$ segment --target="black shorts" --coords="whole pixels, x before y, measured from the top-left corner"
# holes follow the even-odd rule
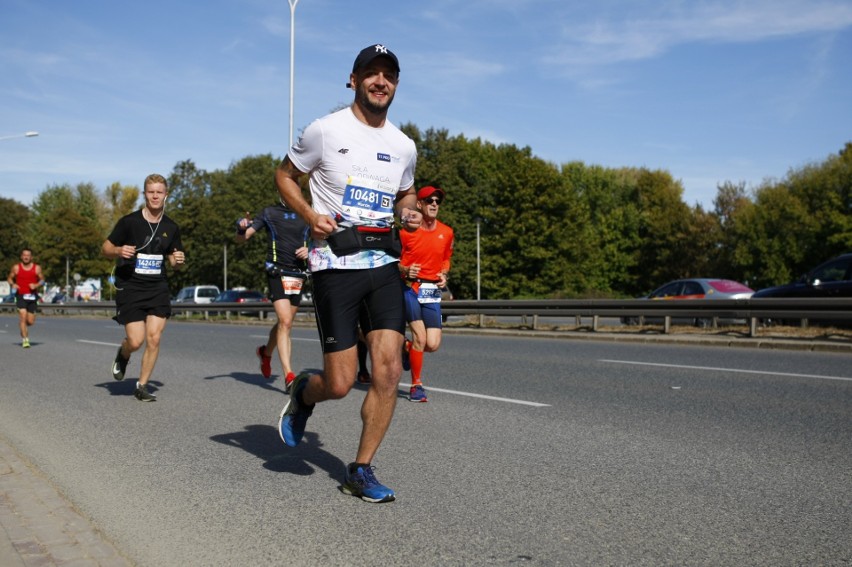
[[[16,307],[20,310],[25,310],[29,313],[36,313],[37,306],[38,300],[36,295],[36,299],[30,300],[26,299],[21,295],[16,295]]]
[[[268,281],[269,295],[272,302],[284,299],[289,299],[290,303],[295,306],[299,306],[304,288],[306,278],[298,278],[302,280],[302,289],[297,293],[285,293],[284,283],[282,281],[282,277],[289,278],[295,278],[295,276],[288,276],[287,274],[279,275],[268,274]]]
[[[144,321],[150,315],[167,318],[171,317],[171,297],[168,287],[155,286],[149,289],[134,289],[125,287],[117,292],[116,299],[116,315],[112,318],[123,326],[133,322]]]
[[[378,268],[354,270],[331,269],[312,273],[313,289],[318,328],[323,352],[327,353],[343,351],[355,346],[358,340],[359,325],[365,336],[373,330],[386,329],[393,330],[403,334],[405,329],[404,285],[400,277],[398,266],[395,262]]]

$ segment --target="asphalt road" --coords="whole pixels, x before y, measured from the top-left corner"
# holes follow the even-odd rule
[[[140,357],[131,360],[126,381],[113,382],[108,371],[123,330],[110,320],[41,318],[32,331],[32,349],[20,349],[15,318],[3,315],[0,319],[0,432],[124,553],[140,566],[233,565],[676,565],[848,565],[852,559],[852,370],[849,354],[448,335],[439,354],[427,355],[424,376],[430,403],[413,405],[400,396],[395,419],[375,462],[377,477],[397,491],[397,502],[375,506],[338,492],[344,465],[353,458],[360,428],[359,409],[365,390],[356,388],[346,399],[319,405],[311,419],[303,446],[290,450],[279,439],[274,425],[285,398],[277,362],[273,381],[265,381],[258,372],[254,348],[265,340],[267,327],[172,322],[167,327],[154,379],[159,401],[145,405],[132,397]],[[314,329],[294,330],[294,363],[299,368],[319,366],[321,357]]]

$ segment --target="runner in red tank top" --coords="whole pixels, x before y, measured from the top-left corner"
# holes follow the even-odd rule
[[[35,323],[39,288],[45,285],[41,267],[33,262],[32,249],[24,248],[20,255],[21,262],[13,265],[9,273],[7,280],[16,294],[16,304],[19,314],[19,327],[23,348],[30,348],[28,328]]]

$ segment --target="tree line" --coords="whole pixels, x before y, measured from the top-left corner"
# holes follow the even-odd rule
[[[476,298],[478,285],[483,299],[633,297],[647,293],[667,281],[683,277],[718,277],[738,280],[755,289],[788,282],[822,261],[852,249],[852,142],[823,161],[793,169],[781,180],[768,180],[754,188],[728,181],[718,186],[713,211],[683,202],[683,185],[667,171],[632,167],[610,168],[573,161],[559,165],[534,157],[530,148],[453,136],[441,129],[420,130],[413,123],[401,126],[418,146],[416,186],[433,185],[446,191],[439,218],[454,228],[456,236],[450,285],[457,298]],[[190,160],[178,162],[169,175],[170,193],[166,211],[181,227],[188,265],[170,278],[174,293],[185,285],[211,284],[265,289],[265,237],[238,246],[233,240],[235,219],[247,212],[254,213],[279,200],[272,173],[281,159],[270,154],[243,157],[224,170],[205,171]],[[102,191],[90,184],[48,186],[29,206],[0,197],[0,214],[9,221],[0,227],[0,258],[5,271],[17,260],[22,246],[30,246],[50,281],[64,285],[66,270],[106,280],[113,263],[100,257],[100,247],[117,219],[141,206],[141,188],[116,183]],[[477,278],[477,246],[480,260]]]

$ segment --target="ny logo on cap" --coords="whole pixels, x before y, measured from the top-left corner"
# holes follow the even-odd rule
[[[387,48],[384,45],[380,44],[375,44],[375,49],[377,53],[387,54],[388,52]]]

